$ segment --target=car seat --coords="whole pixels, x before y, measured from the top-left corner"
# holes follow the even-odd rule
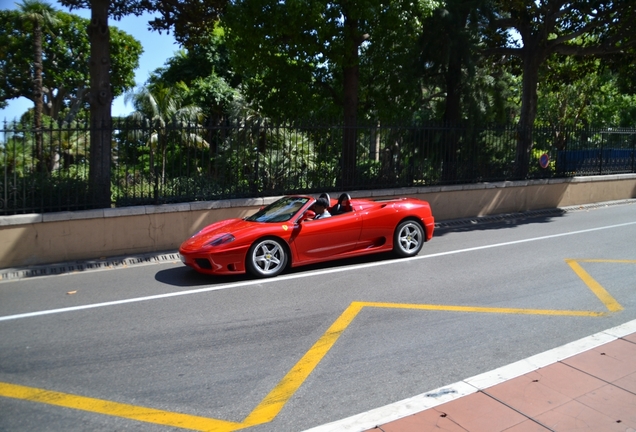
[[[353,209],[350,202],[351,198],[348,193],[342,193],[339,197],[337,202],[329,211],[332,215],[337,215],[348,212],[351,212]]]
[[[323,193],[318,197],[321,198],[325,198],[329,204],[330,207],[331,205],[331,201],[330,197],[328,193]]]

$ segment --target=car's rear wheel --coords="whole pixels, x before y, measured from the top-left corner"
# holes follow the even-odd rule
[[[286,249],[283,245],[280,240],[269,238],[262,239],[254,243],[250,248],[248,252],[246,266],[249,273],[257,277],[273,277],[279,275],[287,265],[288,257]]]
[[[420,251],[424,242],[424,231],[422,225],[416,221],[412,220],[408,220],[400,223],[395,230],[394,236],[393,251],[401,257],[409,257],[417,255]]]

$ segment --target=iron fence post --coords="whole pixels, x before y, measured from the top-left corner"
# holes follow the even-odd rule
[[[602,175],[603,161],[603,147],[604,149],[603,142],[603,138],[601,137],[600,143],[599,162],[599,175]]]
[[[636,131],[633,131],[632,134],[631,139],[632,143],[631,166],[631,172],[634,173],[636,172],[635,168],[635,163],[636,143]]]
[[[256,156],[254,166],[254,175],[252,185],[252,195],[257,196],[258,196],[258,190],[259,168],[259,151],[258,147],[254,147],[253,150],[255,152]]]

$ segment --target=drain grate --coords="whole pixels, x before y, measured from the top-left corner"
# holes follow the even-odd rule
[[[115,257],[102,260],[95,260],[44,265],[24,268],[12,268],[0,270],[0,282],[26,278],[57,275],[129,267],[133,266],[180,261],[179,253],[173,252],[169,253],[153,254],[147,254],[130,257]]]

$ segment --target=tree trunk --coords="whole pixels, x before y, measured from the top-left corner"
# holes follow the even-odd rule
[[[457,128],[461,119],[461,106],[462,64],[461,51],[454,46],[456,42],[451,45],[451,55],[446,73],[446,94],[444,118],[445,128],[445,151],[443,156],[442,179],[446,182],[455,182],[457,179],[458,158],[459,136]]]
[[[446,94],[444,120],[447,123],[459,123],[461,119],[462,68],[465,61],[465,56],[466,48],[461,45],[467,44],[466,39],[461,36],[467,26],[469,13],[469,9],[460,5],[456,5],[458,10],[452,10],[451,17],[450,26],[446,31],[446,37],[448,38],[449,50],[448,52],[449,56],[445,79],[446,87]]]
[[[110,86],[110,47],[108,21],[109,0],[91,0],[91,20],[88,30],[91,46],[90,67],[90,115],[91,121],[89,191],[93,201],[93,206],[99,208],[111,207],[111,178],[110,174],[111,158],[112,119],[111,114],[112,94]]]
[[[515,177],[519,179],[524,179],[528,176],[530,159],[533,145],[533,129],[537,111],[537,92],[539,69],[544,57],[537,50],[529,49],[525,49],[523,59],[523,71],[522,94],[520,118],[517,131],[518,135],[515,163]]]
[[[64,107],[64,100],[68,94],[67,88],[61,87],[55,90],[51,89],[43,89],[43,114],[50,117],[54,120],[59,120],[59,116],[60,112]]]
[[[35,140],[35,152],[34,156],[36,160],[36,171],[42,173],[47,172],[46,164],[44,158],[44,152],[42,126],[43,100],[42,77],[43,68],[42,57],[42,29],[38,20],[34,20],[34,37],[33,41],[34,47],[34,75],[33,79],[34,99],[34,118]]]
[[[461,87],[462,81],[461,77],[462,69],[462,60],[456,55],[452,55],[449,61],[445,82],[446,82],[446,93],[444,119],[445,123],[458,123],[461,119]]]
[[[357,40],[357,20],[351,19],[345,16],[344,26],[345,46],[345,56],[343,69],[344,79],[344,124],[342,158],[342,187],[345,189],[355,186],[356,180],[356,167],[357,149],[356,136],[359,83],[359,66],[358,51],[359,43]]]

